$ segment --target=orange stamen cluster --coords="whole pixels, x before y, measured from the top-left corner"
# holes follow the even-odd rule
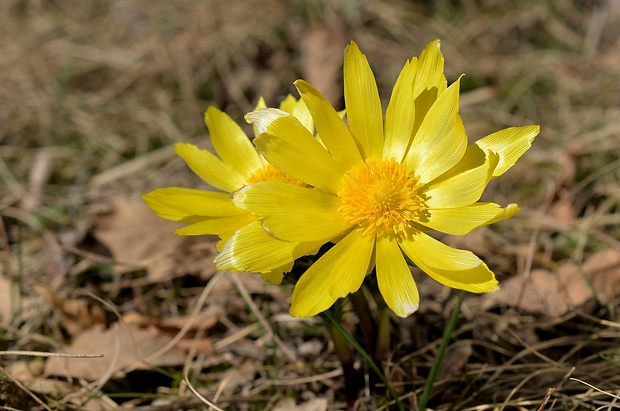
[[[342,188],[338,194],[343,204],[339,209],[346,220],[360,228],[365,234],[388,235],[402,235],[411,224],[416,221],[423,221],[428,215],[428,208],[425,203],[425,196],[418,192],[423,185],[419,182],[419,178],[403,164],[397,162],[393,159],[381,160],[369,159],[361,167],[350,170],[345,174]]]
[[[281,182],[303,186],[304,184],[297,180],[278,170],[274,167],[270,165],[265,165],[265,166],[257,170],[250,176],[246,182],[246,186],[247,185],[253,184],[261,182]]]

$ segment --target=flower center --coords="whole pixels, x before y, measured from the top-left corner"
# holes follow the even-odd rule
[[[342,188],[338,193],[343,205],[338,209],[350,223],[357,225],[364,233],[380,235],[404,235],[407,228],[415,221],[423,221],[428,219],[428,207],[425,202],[426,196],[418,192],[423,185],[419,182],[419,178],[403,164],[398,163],[393,159],[381,160],[369,159],[361,167],[350,170],[345,174]]]
[[[303,183],[297,180],[278,170],[271,165],[267,165],[257,170],[247,179],[246,184],[247,185],[253,184],[261,182],[281,182],[298,185],[304,185]]]

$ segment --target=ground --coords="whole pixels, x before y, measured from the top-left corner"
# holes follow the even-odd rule
[[[261,95],[272,106],[294,90],[293,81],[302,77],[320,89],[337,108],[343,108],[341,67],[344,47],[353,39],[369,59],[385,102],[404,61],[420,52],[429,41],[440,38],[449,82],[462,77],[461,115],[471,142],[504,127],[539,124],[542,130],[530,151],[505,175],[491,184],[485,196],[500,204],[519,203],[520,215],[463,237],[442,238],[446,243],[476,252],[498,276],[502,291],[484,296],[468,295],[428,406],[435,410],[540,410],[548,388],[555,388],[545,409],[564,410],[614,409],[620,387],[620,308],[620,2],[598,0],[508,1],[503,0],[369,1],[151,1],[4,0],[0,6],[0,266],[0,404],[4,409],[101,410],[124,408],[146,410],[236,409],[345,409],[342,372],[321,320],[289,317],[290,286],[270,286],[253,273],[220,273],[214,268],[215,238],[174,236],[175,225],[156,218],[143,204],[138,195],[164,186],[205,187],[173,152],[174,142],[189,142],[211,148],[202,114],[213,104],[241,123]],[[406,319],[392,318],[392,348],[382,368],[409,409],[414,409],[458,294],[414,271],[423,300],[418,312]],[[353,408],[379,410],[393,406],[363,360],[356,358],[354,365],[364,381]],[[47,353],[104,354],[104,358],[45,357]],[[347,320],[353,332],[359,331],[355,316]]]

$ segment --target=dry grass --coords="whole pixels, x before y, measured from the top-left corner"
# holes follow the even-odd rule
[[[292,81],[302,76],[316,83],[337,105],[342,99],[339,70],[344,45],[353,38],[368,56],[385,99],[405,59],[420,52],[428,41],[440,37],[450,81],[464,73],[461,116],[472,141],[502,127],[540,123],[543,130],[532,149],[512,171],[489,188],[488,196],[501,203],[518,202],[523,211],[518,217],[466,238],[446,239],[481,255],[502,281],[535,268],[554,270],[566,261],[579,266],[595,251],[620,248],[620,6],[614,1],[525,1],[483,0],[419,2],[400,0],[385,2],[251,0],[237,3],[223,0],[192,1],[6,0],[0,4],[0,196],[2,275],[11,285],[11,306],[17,315],[0,323],[0,350],[57,351],[72,338],[57,308],[49,306],[37,287],[45,286],[63,299],[82,301],[91,320],[100,310],[107,325],[134,310],[151,319],[165,318],[205,307],[219,310],[217,325],[205,331],[215,345],[215,355],[187,355],[188,382],[217,407],[228,409],[269,409],[286,399],[327,398],[331,409],[343,409],[339,366],[316,320],[292,321],[287,315],[289,290],[273,289],[247,279],[228,283],[206,302],[199,296],[215,276],[206,258],[212,253],[211,239],[199,241],[185,258],[190,264],[159,281],[150,281],[141,267],[114,271],[114,256],[93,238],[92,231],[115,197],[135,197],[156,187],[199,184],[170,149],[173,143],[186,140],[208,148],[208,135],[201,118],[206,107],[214,104],[240,120],[262,94],[273,105],[293,89]],[[546,409],[563,410],[616,409],[616,399],[568,378],[572,375],[612,394],[620,390],[618,298],[602,306],[591,302],[557,319],[502,306],[483,310],[474,296],[467,303],[445,368],[429,405],[435,410],[536,410],[550,386],[556,388]],[[83,394],[80,401],[24,385],[0,369],[0,404],[7,409],[80,409],[90,393],[142,410],[199,409],[205,405],[187,390],[181,366],[155,371],[136,371],[118,379],[111,374],[97,384],[77,379],[67,381]],[[410,320],[394,322],[396,347],[385,370],[407,401],[420,392],[453,300],[448,292],[420,278],[423,306]],[[359,409],[386,409],[387,398],[369,387],[360,395]],[[0,364],[6,368],[20,357],[2,356]],[[84,290],[101,298],[101,302],[85,295]],[[132,393],[129,399],[113,395]]]

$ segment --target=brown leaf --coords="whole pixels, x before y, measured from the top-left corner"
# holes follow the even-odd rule
[[[287,398],[278,402],[273,409],[275,411],[285,411],[289,410],[306,411],[323,411],[327,410],[328,403],[327,399],[321,398],[315,398],[300,404],[296,404],[295,400],[291,398]]]
[[[11,299],[16,289],[18,293],[17,287],[12,285],[11,281],[0,275],[0,323],[4,324],[8,324],[11,320],[14,314],[13,310],[17,310],[11,306]]]
[[[48,303],[54,307],[59,316],[61,322],[63,326],[71,336],[75,336],[79,334],[84,330],[89,328],[96,324],[105,324],[105,314],[103,310],[100,306],[96,305],[89,307],[85,300],[75,299],[68,299],[61,296],[48,287],[40,286],[36,286],[35,289]]]
[[[163,333],[175,338],[190,321],[189,327],[185,330],[181,340],[177,343],[177,347],[187,352],[191,351],[202,354],[209,354],[213,352],[214,348],[214,343],[210,338],[206,338],[206,331],[211,328],[217,323],[219,314],[219,309],[215,308],[207,308],[207,310],[200,313],[194,317],[190,316],[172,317],[164,319],[160,321],[154,321],[133,311],[128,313],[123,316],[124,323],[136,325],[141,328],[154,327]]]
[[[551,316],[560,316],[583,304],[593,296],[591,288],[595,291],[597,297],[604,305],[620,295],[620,250],[603,250],[591,256],[580,268],[570,264],[563,264],[554,273],[546,270],[533,270],[527,278],[522,274],[514,277],[501,284],[501,288],[498,292],[486,295],[483,299],[483,307],[487,309],[496,305],[506,305],[516,307],[528,312],[545,314]]]
[[[113,202],[113,212],[99,216],[93,230],[93,236],[110,250],[114,259],[120,263],[114,267],[118,274],[145,267],[151,280],[158,281],[168,278],[180,267],[189,246],[201,240],[177,235],[173,231],[184,225],[160,218],[139,199],[115,198]]]
[[[53,357],[48,359],[45,366],[45,375],[56,375],[95,380],[107,375],[114,375],[130,369],[149,369],[153,367],[170,366],[175,366],[183,364],[187,356],[181,349],[174,347],[154,358],[150,358],[174,338],[163,334],[154,327],[143,328],[130,324],[124,324],[114,323],[110,329],[105,329],[101,326],[95,326],[79,335],[74,341],[72,345],[64,350],[65,353],[74,354],[103,354],[104,358],[90,358],[86,359]]]
[[[473,352],[472,345],[470,341],[463,341],[450,350],[443,361],[438,374],[438,380],[441,380],[454,377],[467,363]]]

